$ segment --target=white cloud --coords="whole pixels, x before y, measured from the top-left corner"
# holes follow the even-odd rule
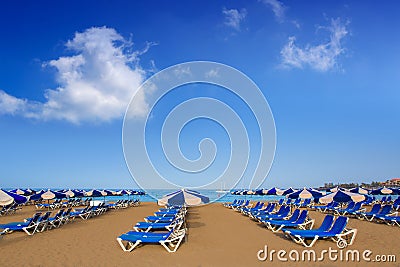
[[[6,94],[4,91],[0,90],[0,115],[3,114],[14,114],[23,110],[25,105],[26,105],[26,100],[19,99],[13,96]]]
[[[344,54],[345,50],[342,45],[342,40],[348,33],[346,28],[346,24],[341,23],[340,19],[333,20],[332,18],[330,27],[323,27],[330,32],[329,42],[313,46],[307,44],[303,49],[295,44],[296,39],[294,36],[290,37],[288,43],[281,49],[282,65],[286,67],[303,68],[304,66],[308,66],[316,70],[324,72],[332,69],[336,67],[338,63],[338,57]]]
[[[247,10],[243,8],[241,10],[233,9],[229,9],[223,8],[222,13],[223,13],[225,17],[224,24],[238,31],[240,31],[241,22],[244,20],[247,15]]]
[[[285,11],[286,7],[283,4],[283,3],[277,0],[261,0],[263,3],[271,8],[277,20],[281,22],[284,20],[285,15]]]
[[[51,60],[43,65],[55,68],[57,72],[56,77],[59,86],[55,89],[47,89],[44,95],[46,99],[45,103],[19,99],[0,91],[0,113],[4,113],[45,120],[56,119],[69,121],[75,123],[86,121],[102,122],[122,117],[133,94],[144,80],[145,72],[139,65],[139,55],[146,52],[151,43],[142,51],[131,51],[132,43],[125,39],[112,28],[102,27],[93,27],[75,35],[73,39],[66,42],[66,47],[74,53],[74,55]],[[148,109],[144,94],[134,108],[138,116],[146,113]]]

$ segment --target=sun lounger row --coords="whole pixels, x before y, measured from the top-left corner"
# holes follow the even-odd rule
[[[138,199],[134,199],[136,200],[119,200],[116,202],[109,205],[110,208],[114,209],[118,209],[130,207],[135,207],[140,205],[140,200]]]
[[[61,199],[58,199],[53,202],[51,203],[39,203],[35,205],[37,209],[56,209],[61,208],[62,204]]]
[[[70,213],[72,214],[74,218],[79,217],[84,220],[90,219],[90,218],[101,215],[108,211],[109,209],[108,205],[103,202],[96,206],[87,206],[84,208],[80,209],[76,209],[72,212]]]
[[[382,205],[379,203],[374,204],[368,212],[366,210],[363,206],[363,202],[359,202],[357,203],[353,202],[349,202],[345,208],[339,208],[339,203],[333,202],[327,205],[310,207],[316,210],[327,213],[331,213],[337,215],[347,216],[373,222],[384,223],[391,225],[395,225],[400,226],[400,222],[398,214],[398,207],[395,203]]]
[[[376,199],[375,198],[374,203],[385,204],[396,204],[397,202],[397,206],[399,205],[400,197],[400,196],[395,199],[392,198],[392,196],[384,196],[379,200],[380,199]]]
[[[35,213],[33,217],[25,219],[23,222],[14,222],[0,225],[0,229],[3,229],[2,233],[6,234],[7,233],[11,233],[15,231],[22,231],[29,235],[33,235],[36,233],[51,229],[60,227],[62,225],[67,223],[73,219],[73,215],[71,213],[71,208],[65,211],[63,209],[59,210],[54,216],[51,216],[51,210],[43,214],[40,212]]]
[[[297,243],[308,247],[312,247],[318,239],[331,239],[336,242],[339,249],[353,244],[357,231],[356,229],[352,229],[346,228],[348,222],[348,218],[344,216],[339,216],[335,221],[335,216],[330,214],[326,215],[320,227],[316,229],[312,229],[315,221],[309,217],[309,210],[296,208],[291,212],[291,206],[285,205],[279,205],[276,203],[262,203],[258,202],[252,207],[248,206],[237,209],[236,210],[241,212],[257,222],[262,224],[274,232],[282,231],[285,235],[293,240]],[[224,205],[228,207],[231,205]]]
[[[175,252],[178,248],[186,234],[186,227],[185,223],[186,209],[185,207],[169,207],[171,208],[161,209],[152,216],[145,217],[143,222],[139,222],[134,225],[133,230],[121,235],[116,239],[118,243],[124,251],[131,251],[140,245],[149,243],[162,245],[168,252]]]
[[[74,220],[76,218],[80,218],[84,220],[100,215],[107,211],[108,208],[104,203],[97,206],[88,206],[82,209],[71,210],[73,208],[68,208],[67,210],[61,209],[52,217],[52,211],[48,211],[43,214],[40,212],[35,213],[33,217],[25,219],[23,222],[15,222],[4,224],[0,224],[0,228],[3,234],[7,233],[11,233],[15,231],[23,231],[29,235],[34,235],[35,233],[60,227],[62,225]]]
[[[2,216],[10,214],[13,214],[18,210],[22,208],[15,202],[9,205],[3,206],[0,210],[0,216]]]

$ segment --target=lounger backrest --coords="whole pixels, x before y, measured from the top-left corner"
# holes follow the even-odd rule
[[[265,210],[269,212],[270,212],[274,210],[276,206],[276,203],[271,203],[270,208],[269,206],[268,210]]]
[[[377,203],[378,204],[374,204],[371,209],[370,213],[374,213],[374,214],[379,212],[379,211],[381,208],[381,204]]]
[[[290,206],[284,206],[284,208],[282,209],[280,209],[280,213],[278,210],[278,213],[277,214],[283,217],[285,217],[289,215],[290,211]]]
[[[306,210],[302,210],[299,216],[298,215],[298,219],[295,221],[297,224],[301,224],[305,222],[307,218],[308,214],[308,211]]]
[[[385,215],[390,213],[392,208],[392,205],[385,205],[385,207],[384,205],[379,213],[379,215]]]
[[[28,225],[29,225],[33,224],[37,222],[41,215],[41,213],[39,212],[37,213],[33,216],[33,217],[28,220]]]
[[[356,211],[360,209],[363,203],[361,202],[359,202],[355,204],[352,210]]]
[[[394,201],[393,206],[393,207],[398,208],[396,207],[400,206],[400,197],[399,197]]]
[[[334,220],[334,216],[332,215],[326,215],[321,225],[318,229],[320,231],[325,231],[329,230],[332,226],[333,220]]]
[[[50,217],[51,213],[50,211],[46,212],[39,220],[40,221],[44,221],[48,219]]]
[[[278,203],[278,205],[282,205],[284,201],[284,200],[285,199],[281,198]]]
[[[352,201],[349,203],[348,202],[347,209],[349,210],[353,209],[356,203]]]
[[[289,207],[287,206],[281,206],[277,212],[277,214],[281,214],[281,213],[285,212],[285,210]]]
[[[292,221],[292,222],[296,221],[299,217],[300,213],[300,210],[298,209],[296,209],[292,214],[290,218],[289,217],[288,221]]]
[[[64,217],[69,215],[71,213],[72,209],[73,208],[70,208],[62,214],[63,217],[64,215]]]
[[[330,234],[334,235],[342,233],[346,226],[348,221],[348,218],[344,216],[339,216],[336,220],[332,227],[329,231]]]
[[[56,214],[54,217],[54,218],[58,218],[62,216],[61,215],[64,213],[64,209],[60,209]]]

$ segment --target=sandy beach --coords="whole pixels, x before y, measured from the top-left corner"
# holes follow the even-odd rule
[[[167,253],[161,245],[145,245],[130,252],[125,252],[121,249],[116,241],[116,237],[125,232],[129,231],[135,223],[150,215],[159,208],[156,204],[147,202],[137,207],[110,211],[103,215],[85,221],[78,219],[74,222],[55,229],[29,236],[22,232],[15,232],[4,236],[0,241],[0,266],[119,266],[123,265],[148,266],[304,266],[305,262],[281,262],[277,259],[262,261],[258,260],[256,253],[267,245],[269,250],[283,250],[289,251],[295,249],[300,252],[305,248],[284,237],[281,233],[275,234],[245,216],[230,209],[223,207],[221,203],[217,203],[195,208],[190,208],[187,218],[188,226],[188,234],[185,241],[175,253]],[[346,249],[371,250],[374,254],[394,254],[399,257],[398,242],[400,235],[400,228],[353,219],[349,219],[349,227],[358,229],[358,233],[354,244]],[[36,211],[34,207],[29,206],[19,210],[16,214],[0,217],[0,223],[18,221],[30,216]],[[361,266],[378,266],[377,262],[334,262],[326,259],[322,262],[307,262],[306,265],[319,266],[336,266],[340,265]],[[324,249],[337,249],[336,244],[330,241],[319,241],[313,248],[317,254]],[[311,217],[316,219],[316,225],[319,225],[324,215],[317,212],[312,212]],[[399,258],[396,263],[383,263],[383,266],[400,266]]]

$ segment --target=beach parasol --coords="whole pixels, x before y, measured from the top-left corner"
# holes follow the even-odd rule
[[[293,193],[295,190],[291,187],[289,188],[285,190],[284,190],[282,195],[287,195]]]
[[[39,193],[35,194],[30,197],[30,200],[47,200],[48,202],[48,204],[50,204],[50,200],[57,199],[67,198],[67,195],[63,194],[65,193],[62,193],[48,189],[47,191],[40,191]],[[48,205],[48,209],[50,208]]]
[[[310,188],[303,188],[305,189],[301,189],[287,195],[288,198],[295,199],[299,198],[304,199],[319,198],[323,196],[323,193],[314,189]]]
[[[341,190],[340,189],[335,192],[319,198],[319,202],[325,204],[333,202],[333,201],[341,203],[347,202],[351,201],[358,202],[364,201],[367,197],[364,195],[347,191]]]
[[[18,204],[20,204],[25,203],[28,199],[24,196],[20,195],[0,189],[0,206],[6,206],[11,204],[15,202]]]
[[[30,200],[41,200],[39,199],[47,200],[58,199],[67,198],[67,196],[63,193],[62,193],[48,189],[47,191],[40,191],[39,193],[35,194],[30,197]]]
[[[101,190],[102,195],[103,195],[104,200],[105,202],[105,197],[108,196],[112,196],[117,195],[117,192],[115,192],[111,190],[103,189],[105,190]]]
[[[20,195],[27,195],[30,193],[26,190],[22,190],[24,189],[17,188],[17,189],[10,190],[9,192],[10,192]]]
[[[266,190],[268,189],[261,189],[256,191],[255,193],[258,195],[279,195],[279,196],[283,195],[284,192],[285,191],[276,187],[273,187],[273,188]]]
[[[100,190],[92,189],[94,190],[87,191],[85,195],[89,197],[100,197],[104,196],[102,192]]]
[[[257,189],[255,192],[256,195],[267,195],[268,191],[268,189]]]
[[[383,188],[376,189],[371,191],[371,194],[374,195],[388,195],[393,194],[393,190],[389,188],[385,187],[381,187]]]
[[[332,188],[331,188],[326,191],[329,192],[334,193],[338,191],[338,190],[347,191],[347,189],[337,186]]]
[[[166,195],[162,198],[158,200],[158,205],[169,205],[190,206],[194,206],[207,203],[209,202],[209,198],[203,195],[196,191],[186,189],[182,189]]]
[[[350,189],[349,192],[361,194],[364,194],[365,195],[369,193],[370,192],[366,189],[361,187],[357,187]]]
[[[104,196],[108,194],[107,193],[100,190],[92,189],[94,190],[87,191],[85,195],[92,198],[93,204],[94,206],[94,197],[106,197]]]
[[[83,197],[84,195],[84,193],[77,190],[72,190],[70,189],[68,190],[64,192],[62,192],[70,198],[79,197]]]
[[[389,188],[394,192],[391,194],[400,195],[400,188]]]

